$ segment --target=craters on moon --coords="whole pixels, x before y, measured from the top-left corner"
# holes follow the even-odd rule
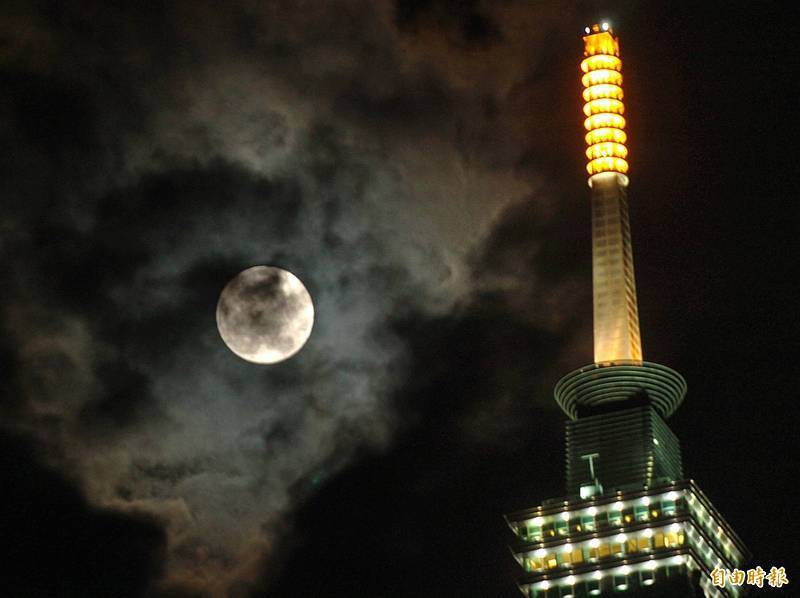
[[[271,266],[254,266],[241,272],[226,285],[221,294],[216,309],[217,326],[222,339],[231,351],[243,359],[257,364],[274,364],[287,359],[297,353],[304,345],[310,336],[314,320],[314,309],[311,296],[301,281],[289,271]]]

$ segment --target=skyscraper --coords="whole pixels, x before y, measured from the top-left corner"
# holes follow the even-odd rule
[[[555,399],[569,419],[566,423],[566,496],[546,500],[540,506],[506,516],[517,538],[512,550],[525,571],[519,587],[530,598],[570,597],[629,594],[656,596],[738,596],[744,588],[737,586],[715,587],[710,579],[713,568],[732,570],[742,566],[747,557],[744,545],[692,479],[684,479],[679,442],[665,422],[685,398],[686,384],[682,376],[666,366],[644,361],[640,336],[627,197],[628,171],[621,62],[618,39],[607,22],[585,28],[582,70],[588,184],[591,191],[594,343],[594,362],[564,376],[555,386]]]

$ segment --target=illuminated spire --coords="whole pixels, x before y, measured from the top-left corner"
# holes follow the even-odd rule
[[[587,27],[584,42],[584,58],[581,63],[587,150],[587,168],[591,190],[593,254],[594,362],[642,361],[642,355],[626,190],[628,183],[628,169],[622,82],[621,63],[618,40],[607,23]]]
[[[626,186],[628,178],[624,176],[628,170],[625,125],[621,65],[619,54],[619,43],[607,23],[586,28],[584,39],[584,59],[581,63],[584,106],[587,151],[587,170],[590,176],[600,173],[613,172],[621,174]]]

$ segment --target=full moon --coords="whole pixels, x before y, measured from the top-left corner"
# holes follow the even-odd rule
[[[242,271],[226,285],[220,295],[216,311],[217,326],[222,339],[231,351],[243,359],[257,364],[274,364],[287,359],[297,353],[308,340],[313,326],[314,310],[311,296],[301,281],[292,273],[277,267],[265,266],[255,266]]]

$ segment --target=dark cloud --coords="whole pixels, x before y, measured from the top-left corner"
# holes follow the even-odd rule
[[[548,404],[541,380],[523,373],[557,367],[556,332],[581,328],[565,316],[550,317],[547,293],[569,293],[571,274],[532,269],[532,277],[514,263],[537,264],[549,250],[527,240],[526,234],[555,237],[551,190],[530,188],[538,165],[525,132],[534,124],[515,120],[552,73],[540,61],[544,39],[566,26],[563,14],[548,5],[532,11],[515,2],[498,11],[479,3],[377,3],[353,1],[305,6],[185,3],[139,9],[89,3],[51,5],[10,15],[3,30],[11,41],[3,58],[4,108],[12,125],[3,140],[18,149],[3,160],[15,201],[2,205],[7,292],[3,298],[4,361],[11,371],[3,401],[12,428],[20,430],[48,464],[81,483],[90,504],[124,514],[149,513],[162,528],[167,546],[155,593],[197,595],[246,594],[265,569],[276,577],[289,557],[291,514],[365,454],[374,456],[428,420],[451,429],[455,454],[485,446],[506,455],[502,440],[527,422],[516,392],[500,392],[507,384],[521,384],[536,405]],[[279,368],[264,370],[243,363],[225,350],[215,329],[214,312],[219,292],[235,273],[258,263],[288,268],[306,283],[315,301],[316,325],[307,348]],[[524,35],[508,25],[521,17],[542,24]],[[537,75],[513,56],[528,55]],[[532,309],[512,295],[537,298]],[[452,359],[434,356],[458,345]],[[541,223],[516,229],[528,216]],[[450,381],[452,371],[470,374]]]
[[[493,21],[487,9],[477,0],[396,0],[395,5],[395,19],[400,30],[413,31],[428,21],[437,26],[453,31],[457,36],[457,40],[465,45],[484,46],[500,38],[500,31],[497,24]]]
[[[0,520],[4,557],[15,564],[4,576],[4,591],[9,595],[33,595],[45,597],[113,596],[128,597],[142,596],[162,572],[167,539],[159,523],[144,515],[128,515],[91,506],[76,488],[58,473],[43,465],[35,456],[35,447],[21,437],[3,432],[0,438],[0,470],[4,489],[3,516]]]
[[[155,428],[157,420],[165,420],[165,415],[153,396],[150,379],[142,373],[132,369],[123,361],[101,364],[96,371],[98,381],[104,389],[100,396],[87,402],[82,408],[78,416],[79,424],[88,435],[120,432],[128,427],[147,423]]]

